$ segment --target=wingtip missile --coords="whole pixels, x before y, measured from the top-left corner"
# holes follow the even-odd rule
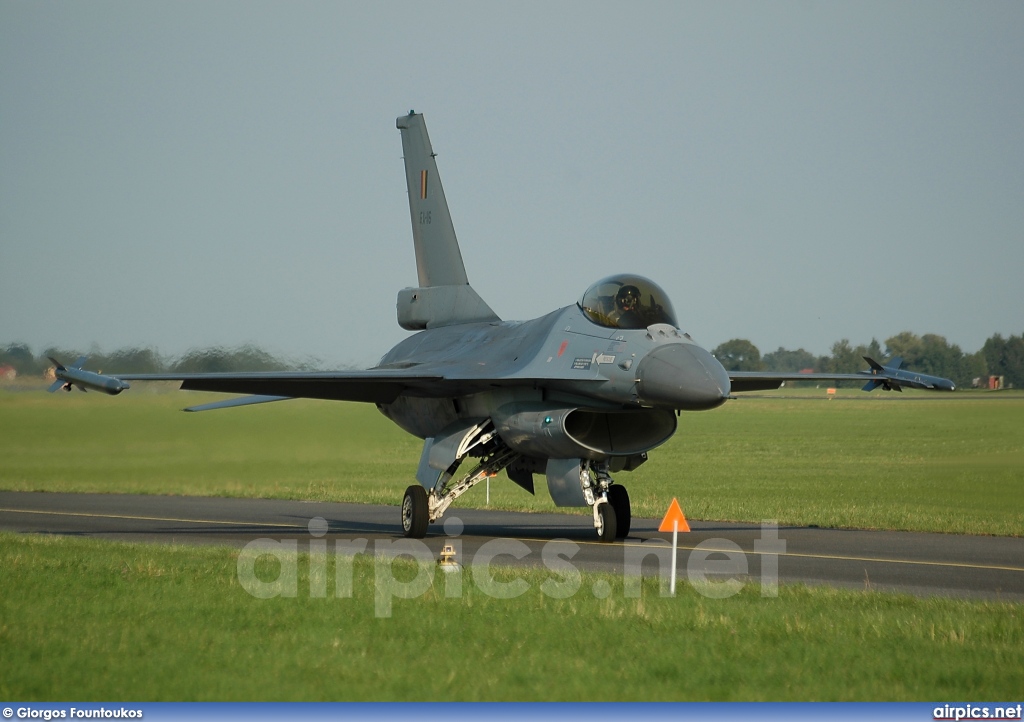
[[[85,370],[80,367],[85,363],[86,357],[81,357],[71,366],[66,366],[52,357],[48,357],[55,366],[55,381],[47,390],[52,393],[59,389],[71,391],[72,387],[78,387],[82,392],[92,389],[111,395],[116,395],[129,388],[129,384],[117,378]]]

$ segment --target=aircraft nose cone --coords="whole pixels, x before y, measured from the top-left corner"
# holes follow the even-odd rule
[[[641,401],[647,405],[684,410],[704,410],[718,407],[728,398],[731,386],[728,374],[722,365],[709,352],[693,344],[667,344],[655,348],[643,358],[638,368],[638,394]]]

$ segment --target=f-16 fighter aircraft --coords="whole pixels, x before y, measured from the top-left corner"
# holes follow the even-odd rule
[[[576,303],[529,321],[502,321],[470,286],[422,114],[410,113],[396,120],[402,139],[419,287],[400,290],[397,301],[398,324],[414,333],[385,354],[376,367],[363,371],[273,373],[99,374],[83,370],[84,358],[69,367],[58,364],[53,389],[77,387],[118,394],[133,380],[181,380],[181,389],[251,395],[186,409],[197,411],[298,398],[370,402],[401,428],[425,441],[414,484],[406,490],[400,510],[404,536],[422,538],[460,496],[483,480],[504,470],[510,480],[533,494],[535,475],[543,475],[556,506],[591,507],[598,539],[605,542],[628,536],[631,520],[629,495],[611,475],[636,469],[677,430],[677,412],[708,410],[722,405],[733,392],[777,388],[786,380],[868,380],[867,388],[899,389],[904,386],[953,390],[953,383],[870,361],[871,369],[860,374],[797,374],[729,372],[682,329],[665,290],[644,276],[622,273],[603,278],[586,289]]]

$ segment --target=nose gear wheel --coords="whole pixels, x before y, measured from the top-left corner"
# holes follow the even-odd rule
[[[625,488],[619,485],[615,485],[608,471],[608,462],[580,461],[580,482],[585,499],[592,509],[595,529],[600,542],[609,542],[625,538],[629,533],[631,522],[631,514],[629,498]]]

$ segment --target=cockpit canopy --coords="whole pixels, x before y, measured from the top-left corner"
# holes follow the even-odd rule
[[[653,282],[641,276],[619,274],[602,279],[588,288],[578,302],[579,307],[592,322],[604,327],[626,329],[643,329],[655,323],[666,323],[678,328],[678,324],[673,307],[663,289]]]

